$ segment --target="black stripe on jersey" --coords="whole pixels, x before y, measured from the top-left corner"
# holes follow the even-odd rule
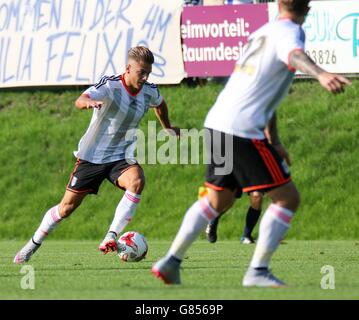
[[[155,89],[157,94],[157,98],[159,98],[160,94],[159,90],[158,89],[157,85],[153,84],[154,83],[145,82],[145,84],[149,86],[153,89]]]
[[[98,89],[102,86],[108,82],[106,81],[116,81],[120,80],[121,76],[117,76],[113,75],[114,76],[103,76],[98,83],[94,85],[96,89]]]
[[[115,76],[117,75],[114,75],[110,76],[103,76],[100,80],[100,81],[93,86],[97,89],[98,89],[102,86],[104,85],[109,81],[118,81],[122,78],[121,77],[120,75]]]
[[[155,83],[150,83],[146,81],[145,84],[150,86],[151,88],[156,89],[157,89],[157,85],[153,84]]]
[[[109,77],[108,76],[104,76],[94,85],[96,88],[100,85],[101,85],[106,82]]]

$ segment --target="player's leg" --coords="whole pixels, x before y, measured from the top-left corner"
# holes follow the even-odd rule
[[[211,243],[215,243],[217,240],[217,231],[219,220],[221,215],[212,220],[208,223],[205,231],[207,240]]]
[[[195,240],[202,231],[204,231],[208,223],[230,207],[233,203],[236,195],[237,187],[237,183],[232,174],[233,154],[233,144],[227,146],[228,140],[223,133],[208,129],[205,141],[206,142],[207,158],[210,162],[207,166],[206,181],[205,185],[209,187],[208,194],[200,199],[191,206],[187,211],[177,234],[166,256],[157,262],[152,268],[152,273],[163,281],[168,284],[178,284],[181,282],[179,268],[185,252]],[[227,168],[229,172],[222,170]],[[225,158],[221,157],[225,154]],[[230,147],[229,151],[227,147]]]
[[[67,189],[60,203],[47,211],[39,227],[36,231],[32,239],[19,251],[14,260],[15,263],[20,263],[28,261],[32,255],[40,246],[43,241],[47,236],[63,219],[67,217],[79,206],[86,195],[91,193],[96,194],[100,185],[104,178],[104,172],[107,168],[103,165],[99,165],[78,159],[74,168],[70,176],[69,182],[66,189]]]
[[[300,196],[293,182],[288,183],[275,189],[268,191],[268,196],[272,199],[272,203],[267,209],[263,216],[261,223],[260,222],[259,236],[256,249],[251,264],[252,267],[259,268],[268,268],[270,258],[278,246],[281,240],[285,235],[290,226],[290,222],[300,203]]]
[[[246,244],[250,244],[255,243],[255,242],[252,236],[253,229],[254,229],[259,219],[261,213],[263,198],[263,192],[254,191],[250,193],[250,206],[247,211],[245,225],[242,237],[241,238],[241,243]]]
[[[273,147],[267,140],[259,140],[234,137],[234,145],[237,151],[234,156],[235,167],[240,169],[234,171],[235,177],[239,180],[244,192],[260,191],[267,192],[273,202],[266,211],[261,221],[259,229],[259,236],[253,258],[243,280],[243,286],[259,286],[263,287],[284,286],[283,282],[273,276],[269,270],[269,262],[280,241],[284,236],[289,226],[289,222],[296,209],[299,204],[299,195],[294,185],[291,181],[290,173],[284,161],[279,155]]]
[[[300,203],[300,196],[293,182],[289,182],[289,183],[268,191],[268,196],[272,199],[272,203],[267,209],[262,218],[259,229],[259,236],[253,257],[246,275],[243,281],[243,285],[248,286],[280,286],[285,284],[277,279],[268,271],[270,259],[277,248],[280,242],[286,234],[290,226],[290,222]]]
[[[209,189],[208,195],[195,203],[187,212],[183,220],[181,227],[169,251],[169,253],[179,259],[183,258],[185,252],[198,235],[206,226],[208,222],[219,216],[219,214],[225,212],[233,203],[235,199],[233,190],[225,189],[220,191]]]
[[[185,215],[179,230],[166,256],[157,262],[152,269],[152,273],[157,277],[161,279],[168,284],[181,284],[180,278],[179,267],[185,253],[198,236],[207,226],[208,222],[219,216],[219,213],[228,209],[233,203],[235,198],[233,190],[226,189],[219,191],[210,189],[208,195],[195,202],[188,210]]]
[[[235,198],[240,198],[242,194],[242,190],[238,180],[233,177],[233,155],[234,151],[233,144],[233,136],[224,134],[224,133],[214,130],[209,129],[208,131],[210,139],[206,139],[207,155],[208,159],[211,159],[211,164],[207,168],[207,177],[205,185],[208,189],[212,189],[220,192],[225,187],[231,190],[236,190],[235,194]],[[209,222],[206,228],[206,238],[211,243],[215,243],[217,240],[217,231],[220,218],[225,212],[229,208],[233,205],[230,203],[226,209],[222,211],[219,216]],[[231,169],[226,173],[222,170],[231,166]]]
[[[205,231],[207,240],[211,243],[215,243],[217,240],[217,228],[220,217],[221,216],[219,216],[212,220],[208,223]],[[209,188],[204,186],[202,186],[199,188],[198,195],[198,199],[200,199],[203,197],[208,195],[208,192]]]
[[[235,201],[235,197],[236,197],[240,198],[242,193],[241,191],[237,191],[235,196],[232,200],[233,201],[228,202],[227,207],[223,208],[223,209],[220,214],[220,215],[215,218],[208,223],[205,231],[207,240],[211,243],[215,243],[217,240],[217,230],[219,221],[222,215],[232,206],[234,201]],[[215,187],[215,189],[211,189],[215,186],[209,187],[211,186],[207,187],[208,193],[211,190],[219,191],[224,189],[222,188]]]
[[[104,239],[99,246],[99,250],[105,254],[109,252],[117,250],[117,244],[116,239],[119,234],[133,218],[141,198],[141,194],[144,188],[145,180],[143,169],[138,165],[130,165],[120,161],[117,166],[112,169],[112,173],[110,173],[110,180],[114,182],[117,186],[125,191],[125,193],[117,206],[113,220],[107,233]]]
[[[57,226],[62,220],[70,215],[81,203],[87,193],[83,193],[79,194],[67,190],[64,195],[62,201],[57,205],[48,210],[45,214],[38,228],[35,232],[33,236],[28,242],[16,255],[13,261],[18,264],[23,263],[29,261],[32,255],[38,250],[42,243],[47,237]]]

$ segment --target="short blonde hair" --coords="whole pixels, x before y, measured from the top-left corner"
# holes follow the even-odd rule
[[[280,4],[282,5],[285,10],[298,14],[304,14],[306,11],[308,7],[310,0],[279,0]]]
[[[143,46],[132,47],[128,52],[128,59],[132,59],[136,61],[137,62],[144,62],[149,64],[153,64],[154,62],[154,57],[152,52],[147,48]]]

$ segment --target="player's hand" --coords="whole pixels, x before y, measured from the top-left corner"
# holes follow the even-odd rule
[[[103,101],[89,100],[87,100],[86,103],[86,109],[90,109],[95,108],[100,110],[101,109],[103,105]]]
[[[273,146],[281,158],[284,159],[289,166],[291,165],[291,162],[288,151],[286,150],[282,144],[275,144],[277,145],[273,145]]]
[[[344,87],[347,85],[351,85],[351,81],[343,76],[326,72],[322,72],[319,76],[318,79],[321,85],[328,91],[334,94],[338,94],[344,92]]]

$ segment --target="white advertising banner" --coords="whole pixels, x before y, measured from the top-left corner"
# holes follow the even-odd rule
[[[311,9],[303,26],[306,36],[306,53],[319,65],[329,72],[344,73],[359,73],[359,0],[348,0],[346,1],[313,1],[310,3]],[[269,6],[269,17],[270,21],[276,19],[278,13],[277,4],[271,3]]]
[[[141,45],[149,47],[155,55],[155,63],[149,81],[159,84],[179,83],[185,76],[181,49],[180,20],[183,1],[178,0],[17,0],[0,0],[0,87],[51,85],[86,85],[94,83],[103,75],[113,75],[124,71],[127,52],[130,47]]]

